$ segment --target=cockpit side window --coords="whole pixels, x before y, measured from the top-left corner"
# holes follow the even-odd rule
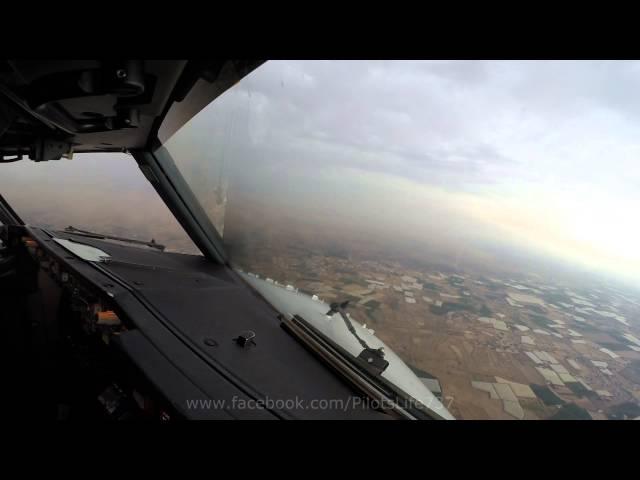
[[[72,160],[65,159],[45,162],[34,162],[27,160],[0,165],[0,193],[26,224],[60,230],[70,226],[83,230],[89,230],[105,234],[156,242],[166,246],[166,251],[195,254],[200,252],[145,178],[132,156],[120,153],[87,153],[75,155]]]

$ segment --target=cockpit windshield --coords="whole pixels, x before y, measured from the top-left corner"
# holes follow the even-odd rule
[[[271,61],[263,65],[218,97],[163,144],[220,236],[232,265],[255,278],[329,304],[348,304],[349,317],[390,347],[457,419],[634,418],[640,416],[640,232],[633,216],[640,208],[640,139],[640,110],[633,99],[640,80],[640,62],[437,61]]]

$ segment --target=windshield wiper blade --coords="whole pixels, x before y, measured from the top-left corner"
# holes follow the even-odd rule
[[[144,241],[122,237],[115,236],[99,233],[78,229],[77,229],[72,226],[68,226],[64,231],[76,235],[88,237],[98,239],[104,239],[113,240],[146,246],[157,249],[161,251],[165,251],[165,246],[161,244],[156,243],[152,237],[151,241]]]
[[[317,354],[322,361],[329,365],[361,391],[380,403],[384,410],[389,409],[404,418],[429,420],[441,418],[439,414],[430,409],[427,405],[422,406],[418,401],[398,388],[393,382],[386,379],[376,372],[372,372],[362,358],[353,356],[342,347],[318,330],[299,315],[287,316],[279,315],[282,327]]]

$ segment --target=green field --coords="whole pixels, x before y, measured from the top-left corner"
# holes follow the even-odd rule
[[[357,277],[349,276],[344,276],[346,277],[341,277],[340,281],[346,285],[351,284],[355,284],[363,287],[367,287],[370,285],[365,280]]]
[[[558,412],[549,418],[551,420],[592,420],[592,419],[588,412],[583,408],[575,404],[571,403],[562,406]]]
[[[450,312],[457,311],[467,311],[475,313],[475,309],[471,306],[467,304],[460,303],[444,302],[442,306],[438,307],[434,305],[430,305],[429,309],[431,313],[438,315],[444,315]]]
[[[479,308],[473,305],[469,299],[464,299],[463,303],[447,302],[443,302],[442,306],[438,307],[434,305],[430,305],[429,309],[431,313],[438,315],[445,315],[450,312],[457,311],[466,311],[480,315],[489,317],[493,315],[493,312],[484,304]]]
[[[365,309],[365,314],[368,319],[369,319],[370,323],[376,324],[380,323],[382,319],[381,318],[380,311],[373,310],[369,309]]]
[[[432,283],[419,280],[419,284],[420,282],[425,290],[426,289],[434,291],[438,291],[439,289],[440,288],[436,285]]]
[[[553,323],[550,319],[542,315],[532,314],[528,314],[529,319],[534,323],[539,326],[545,328],[549,328]]]
[[[538,305],[528,305],[526,308],[538,314],[543,315],[547,313],[546,310]]]
[[[615,352],[620,351],[631,350],[627,344],[618,343],[602,342],[597,342],[599,346],[603,347]]]
[[[640,416],[640,407],[638,404],[631,402],[626,402],[614,406],[609,409],[608,414],[609,419],[616,420],[621,420],[627,418],[635,418]]]
[[[558,405],[562,405],[566,403],[546,386],[539,385],[535,384],[530,384],[531,388],[539,399],[542,400],[545,405],[551,405],[549,406]]]
[[[589,390],[580,383],[578,382],[567,382],[565,385],[576,395],[579,397],[598,398],[598,395],[594,392]]]
[[[375,309],[379,307],[380,306],[380,302],[374,299],[373,299],[364,303],[364,306],[370,309]]]
[[[573,304],[571,298],[567,295],[563,293],[550,292],[546,292],[542,294],[543,300],[547,303],[557,304],[560,303]]]

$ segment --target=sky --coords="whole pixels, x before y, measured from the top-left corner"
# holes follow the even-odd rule
[[[205,109],[166,144],[196,191],[206,191],[222,170],[256,197],[285,206],[297,216],[349,224],[354,228],[445,243],[486,241],[513,246],[621,277],[640,286],[640,224],[635,217],[640,208],[640,62],[627,61],[274,61],[266,63]],[[1,188],[18,178],[25,167],[2,168]],[[108,173],[117,179],[118,169]]]

